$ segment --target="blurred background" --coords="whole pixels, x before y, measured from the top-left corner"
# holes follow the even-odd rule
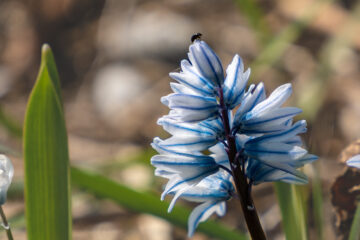
[[[308,189],[308,219],[310,239],[316,239],[316,231],[312,210],[316,207],[311,196],[315,193],[322,198],[324,237],[329,240],[342,238],[350,226],[349,221],[355,209],[354,190],[349,195],[349,199],[334,201],[333,193],[343,188],[331,188],[337,176],[342,175],[345,170],[343,149],[360,137],[360,1],[352,0],[178,0],[141,0],[127,1],[105,0],[0,0],[0,152],[5,152],[12,158],[15,168],[15,178],[9,193],[9,199],[4,208],[11,222],[16,240],[26,239],[25,232],[23,189],[23,169],[21,131],[27,100],[36,77],[40,62],[40,51],[42,43],[49,43],[54,53],[62,85],[72,165],[96,171],[140,191],[148,191],[159,195],[164,181],[153,176],[153,167],[149,164],[150,158],[155,152],[148,147],[154,136],[167,137],[165,133],[156,123],[157,118],[167,113],[168,109],[159,102],[160,97],[170,92],[168,72],[178,71],[180,60],[186,58],[191,35],[198,32],[203,33],[203,39],[216,51],[226,67],[237,52],[243,58],[246,66],[252,69],[251,83],[264,82],[268,93],[281,84],[291,82],[294,88],[293,95],[288,103],[303,108],[304,112],[299,118],[306,118],[310,129],[303,139],[311,152],[320,156],[320,160],[312,167],[306,167],[305,172],[314,180]],[[186,231],[153,216],[131,212],[108,200],[100,199],[73,188],[73,235],[76,240],[118,239],[131,240],[143,239],[154,240],[186,239]],[[270,239],[280,240],[285,239],[281,226],[281,217],[272,184],[262,184],[255,187],[253,193],[262,222]],[[221,221],[230,227],[246,231],[237,199],[229,201],[227,214]],[[200,240],[211,239],[198,232],[193,239]],[[359,151],[360,143],[356,144],[347,152]],[[352,189],[357,182],[349,181],[346,190]],[[194,206],[184,201],[178,201],[179,205]],[[5,233],[0,230],[0,239],[5,239]],[[360,178],[354,170],[354,175],[360,184]]]

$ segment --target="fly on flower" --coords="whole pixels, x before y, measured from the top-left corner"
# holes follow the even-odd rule
[[[281,181],[289,183],[302,184],[307,183],[307,177],[298,169],[307,163],[314,161],[317,157],[308,153],[302,146],[302,142],[299,134],[306,132],[306,120],[294,122],[293,118],[300,113],[301,109],[293,107],[282,107],[283,103],[288,99],[292,91],[292,84],[285,84],[277,88],[267,97],[263,83],[247,85],[250,75],[250,69],[245,69],[242,59],[237,54],[224,72],[220,59],[208,45],[198,37],[194,37],[193,42],[189,48],[188,59],[182,60],[180,72],[171,72],[170,77],[176,81],[169,84],[174,92],[161,98],[161,102],[171,109],[169,114],[160,118],[157,123],[173,136],[164,140],[155,137],[152,145],[160,154],[152,157],[151,162],[156,169],[154,174],[169,180],[161,197],[162,201],[168,194],[174,196],[170,205],[170,212],[178,198],[200,203],[190,214],[188,225],[188,235],[192,236],[198,224],[206,220],[214,213],[220,216],[224,216],[226,209],[226,203],[232,196],[237,195],[242,199],[241,204],[251,236],[255,239],[266,239],[259,220],[250,195],[251,186],[264,182]]]
[[[200,40],[202,35],[201,33],[197,33],[193,35],[192,35],[191,40],[192,44],[195,40]]]

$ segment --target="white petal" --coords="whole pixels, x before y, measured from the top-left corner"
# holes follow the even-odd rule
[[[177,121],[167,116],[163,116],[165,117],[160,118],[157,123],[163,127],[166,131],[173,135],[180,136],[197,136],[210,137],[216,135],[212,129],[207,128],[197,123],[186,123]]]
[[[174,155],[156,155],[151,158],[151,164],[158,169],[162,170],[166,170],[168,172],[177,173],[189,177],[200,174],[210,168],[216,168],[216,162],[212,158],[208,156],[201,157],[189,157]]]
[[[0,154],[0,205],[4,204],[6,200],[7,196],[7,191],[11,183],[13,177],[14,171],[14,169],[10,159],[6,156],[2,154]]]
[[[213,95],[214,93],[214,88],[213,83],[196,73],[196,71],[190,66],[188,67],[182,67],[182,68],[187,70],[185,72],[177,73],[169,73],[170,77],[182,84],[183,84],[197,92],[201,94],[209,95]],[[183,60],[182,64],[182,66],[184,62]]]
[[[184,94],[193,95],[200,95],[200,94],[196,92],[192,89],[188,87],[185,85],[184,85],[177,83],[172,82],[171,81],[170,86],[174,93]],[[167,105],[169,104],[164,104]]]
[[[278,108],[271,111],[263,112],[258,112],[254,115],[252,111],[247,113],[244,117],[242,123],[245,127],[260,127],[266,125],[270,126],[277,125],[281,125],[288,121],[288,120],[301,113],[302,111],[301,109],[293,107],[287,107],[283,108]]]
[[[244,115],[245,114],[253,109],[254,107],[265,99],[265,92],[264,85],[261,81],[256,87],[253,85],[250,86],[248,91],[243,98],[240,106],[236,112],[234,118],[234,126],[238,126],[241,122]]]
[[[269,134],[259,137],[250,140],[250,142],[255,143],[276,142],[285,142],[291,139],[297,135],[306,132],[306,120],[302,120],[297,122],[290,128],[280,132]]]
[[[224,84],[224,99],[227,105],[232,109],[237,105],[239,104],[244,93],[245,89],[250,73],[250,69],[249,69],[244,73],[243,74],[244,68],[243,63],[241,59],[238,55],[235,55],[231,63],[226,70],[227,74]]]
[[[215,168],[206,168],[205,171],[201,172],[201,173],[194,176],[189,177],[189,176],[184,177],[180,175],[176,175],[172,178],[169,181],[166,185],[166,186],[161,196],[162,201],[168,193],[172,192],[176,192],[180,190],[181,189],[186,188],[190,186],[199,182],[207,176],[212,174],[216,172],[218,170],[215,166]],[[184,173],[182,174],[189,175],[188,173]]]
[[[170,111],[169,115],[175,118],[178,118],[183,121],[199,121],[215,116],[218,112],[218,105],[216,99],[212,97],[206,97],[195,95],[181,94],[175,93],[161,98],[161,101],[166,104],[169,108],[173,109],[175,111]]]
[[[306,154],[306,155],[299,159],[297,159],[295,163],[294,164],[294,165],[296,168],[304,166],[305,164],[312,163],[312,162],[317,160],[318,158],[318,156],[311,154]]]
[[[295,160],[300,158],[304,156],[307,152],[306,150],[300,147],[281,143],[265,142],[257,144],[247,143],[245,145],[245,153],[249,156],[264,162],[272,163],[275,162],[291,164]]]
[[[197,72],[205,78],[212,82],[220,87],[224,80],[224,76],[222,66],[220,60],[210,47],[206,43],[202,41],[195,41],[189,48],[189,52],[188,56],[192,65],[196,68]]]
[[[226,152],[223,144],[221,143],[216,144],[218,145],[212,146],[209,150],[214,153],[210,155],[216,162],[216,163],[229,169],[231,169],[230,164],[228,158],[228,156]]]
[[[163,141],[160,145],[168,149],[172,149],[178,151],[202,151],[216,144],[217,142],[216,136],[205,136],[207,137],[199,136],[173,136]]]
[[[267,172],[259,173],[257,177],[254,182],[254,184],[258,184],[262,182],[269,182],[280,181],[293,184],[304,184],[308,183],[306,175],[298,171],[297,170],[297,175],[291,174],[280,170],[272,169]]]
[[[168,213],[170,213],[175,205],[176,202],[181,195],[193,186],[194,185],[189,185],[191,186],[186,187],[182,189],[181,189],[177,192],[176,193],[174,197],[170,203],[169,207],[168,208]]]
[[[356,155],[354,156],[347,161],[346,164],[351,167],[353,167],[360,168],[360,155]]]
[[[223,204],[219,204],[219,202],[208,201],[198,206],[194,209],[190,215],[188,222],[188,237],[192,237],[194,233],[196,228],[200,222],[203,222],[207,220],[213,213],[217,212],[223,213],[224,211],[224,206]]]
[[[290,83],[288,83],[280,86],[272,92],[272,94],[265,100],[254,107],[253,111],[255,112],[269,110],[280,107],[284,102],[288,99],[292,92],[292,88]]]

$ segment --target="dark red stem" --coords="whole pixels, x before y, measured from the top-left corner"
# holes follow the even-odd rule
[[[228,146],[228,151],[227,151],[232,173],[235,184],[239,197],[241,205],[250,235],[253,240],[266,240],[266,237],[261,225],[251,194],[251,185],[248,181],[244,171],[241,167],[241,160],[240,162],[236,155],[238,153],[236,145],[235,137],[231,131],[230,127],[228,114],[228,110],[225,104],[223,94],[223,90],[221,87],[218,92],[219,93],[220,111],[225,131],[225,134]],[[243,158],[240,153],[240,160]]]

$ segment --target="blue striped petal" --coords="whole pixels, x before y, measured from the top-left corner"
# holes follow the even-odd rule
[[[256,185],[263,182],[272,182],[279,181],[288,183],[293,184],[304,184],[308,183],[307,176],[301,172],[300,171],[296,171],[296,175],[292,174],[276,169],[269,167],[265,168],[264,166],[257,174],[252,182]]]
[[[226,211],[226,207],[225,202],[209,201],[208,201],[196,207],[192,212],[189,217],[188,224],[188,237],[192,237],[198,224],[207,220],[213,213],[217,213],[220,217],[224,215]]]
[[[195,95],[182,94],[178,93],[174,93],[161,98],[162,103],[166,105],[175,111],[170,111],[170,115],[183,121],[200,121],[216,115],[218,112],[218,105],[215,97],[206,97]]]
[[[245,154],[255,159],[259,160],[268,164],[277,163],[282,163],[290,164],[294,162],[294,160],[298,159],[304,156],[307,152],[306,150],[298,146],[294,146],[286,144],[280,143],[266,142],[261,143],[254,143],[256,144],[248,143],[245,144]]]
[[[180,122],[173,119],[167,116],[163,116],[165,117],[160,118],[157,123],[163,127],[166,131],[173,135],[180,136],[196,136],[211,137],[215,135],[216,135],[213,129],[204,126],[200,123],[192,123]]]
[[[200,110],[190,109],[183,109],[179,108],[177,109],[170,110],[168,116],[178,121],[181,121],[190,123],[194,123],[205,120],[206,119],[213,119],[219,116],[218,111],[210,111],[207,109]]]
[[[151,145],[157,152],[163,155],[173,155],[171,154],[177,155],[189,157],[194,157],[205,158],[208,157],[199,152],[183,151],[183,152],[172,149],[169,149],[165,147],[161,144],[164,141],[158,137],[155,137],[152,142]]]
[[[318,158],[318,156],[311,154],[307,154],[305,155],[299,159],[297,159],[293,165],[294,167],[298,168],[304,166],[306,164],[311,163],[317,160]]]
[[[222,65],[218,57],[208,45],[203,41],[196,40],[189,48],[188,56],[191,63],[195,68],[199,74],[210,81],[217,86],[221,86],[224,80],[224,75]]]
[[[258,129],[258,130],[262,129],[267,132],[274,128],[274,131],[278,131],[285,127],[288,120],[301,113],[302,111],[301,109],[293,107],[286,107],[284,108],[279,108],[264,112],[259,112],[255,114],[251,111],[246,114],[243,118],[242,125],[242,129]]]
[[[360,155],[356,155],[354,156],[347,161],[346,164],[351,167],[353,167],[360,168]]]
[[[303,184],[307,183],[307,179],[306,175],[301,172],[294,169],[292,169],[293,173],[288,172],[280,170],[276,168],[271,167],[261,162],[254,159],[250,159],[247,163],[246,175],[252,180],[253,184],[257,185],[258,184],[262,182],[266,182],[279,181],[296,184]]]
[[[290,83],[282,85],[281,86],[274,90],[268,98],[255,106],[253,110],[252,110],[255,115],[256,112],[268,110],[280,107],[290,96],[292,92],[292,87]]]
[[[176,151],[202,151],[216,144],[217,142],[216,136],[209,136],[205,137],[199,136],[192,136],[188,135],[190,136],[173,136],[167,139],[162,141],[159,145],[163,146],[163,147],[171,150],[172,149]]]
[[[241,102],[249,76],[250,76],[250,69],[248,69],[244,74],[244,66],[241,58],[237,55],[235,55],[233,59],[231,64],[228,67],[226,71],[227,75],[224,84],[224,99],[226,104],[232,109],[237,106]]]
[[[290,138],[285,141],[284,142],[284,143],[296,146],[302,146],[303,144],[302,140],[300,136],[295,136],[291,138]]]
[[[169,194],[175,194],[175,195],[169,207],[170,212],[176,201],[180,197],[189,201],[195,202],[216,201],[224,201],[230,199],[234,190],[232,182],[230,180],[231,175],[221,169],[216,173],[208,176],[199,182],[198,184],[187,187],[186,189],[184,188],[176,192],[172,192]]]
[[[181,63],[182,72],[178,73],[173,72],[169,74],[171,78],[172,78],[183,85],[184,85],[190,88],[196,92],[202,95],[214,95],[214,91],[215,92],[213,83],[203,77],[197,73],[193,66],[186,60],[183,60]]]
[[[285,142],[288,140],[292,139],[297,135],[306,132],[306,122],[305,120],[301,120],[297,122],[292,126],[292,127],[283,131],[275,133],[265,135],[249,140],[249,143],[273,142]]]
[[[199,174],[201,172],[206,171],[207,168],[217,168],[217,165],[213,158],[206,156],[201,158],[197,157],[189,157],[174,155],[156,155],[151,158],[151,164],[158,169],[167,171],[168,173],[172,172],[173,173],[178,173],[180,174],[184,172],[187,176],[191,176]]]
[[[182,94],[195,95],[201,95],[199,94],[190,88],[185,85],[173,82],[172,83],[171,81],[170,86],[174,93]],[[168,105],[167,101],[166,103],[162,103],[164,104],[168,106]]]
[[[240,106],[235,113],[233,127],[236,127],[240,125],[242,121],[243,115],[252,110],[256,105],[263,101],[266,97],[265,93],[265,89],[263,83],[259,83],[255,88],[255,85],[251,85],[246,93],[243,98]]]
[[[164,200],[165,196],[171,192],[176,192],[180,190],[181,189],[190,187],[195,184],[199,183],[202,179],[218,171],[218,168],[219,167],[215,166],[211,168],[206,168],[200,169],[204,171],[199,171],[200,173],[193,175],[189,173],[185,172],[182,172],[173,176],[174,177],[170,178],[161,196],[161,200]]]
[[[219,165],[226,167],[227,169],[231,169],[230,164],[228,158],[227,151],[226,153],[225,148],[223,144],[221,143],[219,143],[208,149],[214,154],[209,155],[216,161],[216,163]]]
[[[214,133],[218,133],[215,135],[220,136],[224,134],[224,129],[223,124],[220,117],[216,117],[218,118],[203,121],[199,123],[199,126],[201,126],[207,129],[211,129]]]

